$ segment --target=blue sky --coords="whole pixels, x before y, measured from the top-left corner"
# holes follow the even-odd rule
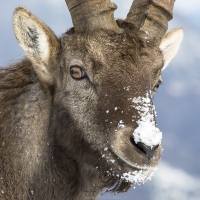
[[[199,49],[200,39],[200,6],[197,0],[184,1],[180,0],[176,0],[174,11],[174,19],[170,24],[170,28],[183,26],[185,34],[183,42],[180,51],[163,75],[164,82],[155,97],[155,102],[158,114],[158,123],[161,129],[164,134],[163,145],[164,150],[160,168],[152,181],[147,182],[145,185],[137,186],[136,189],[131,189],[128,193],[115,196],[104,195],[99,199],[111,199],[130,200],[134,199],[145,200],[155,200],[160,199],[165,200],[195,200],[200,199],[200,161],[199,157],[200,145],[199,127],[200,123],[200,69],[199,65],[200,61],[200,53]],[[70,16],[66,6],[64,0],[36,0],[32,1],[22,0],[6,0],[0,8],[0,66],[5,66],[16,61],[24,56],[23,51],[19,47],[12,31],[12,14],[16,6],[22,5],[30,10],[41,19],[46,22],[48,26],[52,28],[57,35],[61,35],[67,29],[72,26]],[[114,2],[118,5],[118,9],[115,14],[116,18],[124,18],[126,15],[132,2],[131,0],[115,0]]]

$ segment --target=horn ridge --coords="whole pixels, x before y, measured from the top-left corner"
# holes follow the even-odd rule
[[[173,17],[173,9],[175,1],[176,0],[135,0],[132,5],[130,10],[125,21],[132,23],[136,26],[136,28],[143,30],[146,34],[148,39],[155,38],[159,40],[161,39],[166,32],[168,28],[168,23]]]
[[[148,0],[134,0],[131,7],[129,12],[125,21],[129,23],[135,24],[133,25],[137,28],[140,28],[143,23],[145,19],[145,15],[146,11],[149,7],[150,1]]]
[[[118,8],[115,4],[110,2],[110,0],[65,0],[71,15],[74,27],[76,32],[91,31],[91,30],[104,29],[110,29],[118,32],[120,29],[117,24],[114,18],[114,11]]]

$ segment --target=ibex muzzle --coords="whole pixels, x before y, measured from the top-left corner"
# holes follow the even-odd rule
[[[25,199],[56,199],[85,200],[89,195],[91,199],[95,199],[103,188],[108,188],[113,191],[120,192],[126,191],[133,184],[143,182],[154,172],[161,156],[162,147],[161,146],[162,134],[157,125],[155,111],[152,98],[162,80],[161,73],[178,51],[183,35],[182,29],[175,29],[166,35],[167,23],[172,17],[172,11],[174,0],[135,0],[126,19],[115,21],[113,16],[116,6],[108,0],[66,0],[75,26],[59,38],[46,25],[27,10],[21,7],[17,8],[13,17],[14,32],[19,43],[25,52],[27,57],[7,70],[0,71],[0,104],[1,108],[0,117],[0,192],[0,199],[4,200]]]

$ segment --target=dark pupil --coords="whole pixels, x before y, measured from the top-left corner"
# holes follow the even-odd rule
[[[78,67],[74,67],[72,68],[71,68],[70,72],[72,77],[76,79],[78,79],[82,78],[82,70]]]

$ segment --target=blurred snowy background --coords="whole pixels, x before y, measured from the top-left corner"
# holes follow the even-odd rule
[[[100,196],[100,200],[176,200],[200,200],[200,130],[200,60],[200,3],[196,0],[184,1],[180,0],[176,0],[174,11],[174,19],[170,23],[170,29],[174,27],[183,27],[185,33],[184,40],[179,53],[170,65],[163,75],[163,85],[155,96],[155,102],[158,114],[158,124],[164,135],[163,142],[163,157],[158,171],[152,180],[131,190],[127,193],[116,195],[105,194]],[[12,13],[17,6],[23,6],[31,10],[37,16],[45,22],[58,36],[72,26],[71,19],[65,4],[64,0],[36,0],[32,1],[22,0],[4,0],[0,8],[0,66],[6,66],[25,56],[23,52],[18,45],[12,30]],[[112,0],[118,5],[118,9],[115,14],[116,18],[125,18],[133,0]]]

